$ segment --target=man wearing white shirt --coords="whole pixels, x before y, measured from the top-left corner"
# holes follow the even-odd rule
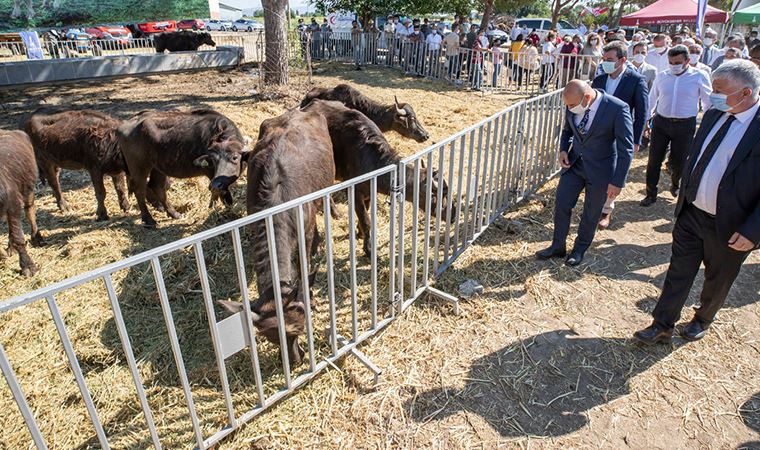
[[[439,65],[440,51],[443,39],[443,38],[439,32],[437,24],[433,24],[430,32],[425,39],[427,58],[428,60],[426,65],[423,69],[425,75],[437,75],[430,71],[437,71]]]
[[[699,340],[704,336],[724,302],[749,253],[760,246],[760,123],[760,70],[749,61],[735,60],[726,63],[713,72],[713,108],[705,113],[688,158],[681,191],[675,211],[676,220],[673,232],[672,256],[660,297],[653,313],[653,323],[648,327],[635,333],[634,338],[647,344],[670,341],[701,264],[704,264],[704,282],[698,307],[692,319],[679,330],[682,337],[689,341]]]
[[[653,47],[649,50],[646,61],[657,69],[658,73],[669,69],[669,64],[668,57],[667,36],[658,33],[653,40]]]
[[[711,67],[701,62],[701,60],[703,49],[700,45],[693,44],[689,46],[689,50],[690,66],[695,69],[703,71],[707,76],[710,80],[712,71]]]
[[[711,107],[710,96],[712,89],[709,79],[703,72],[690,67],[689,62],[689,51],[685,46],[679,45],[668,50],[670,69],[657,75],[649,97],[649,105],[654,107],[651,135],[651,148],[649,153],[646,174],[646,197],[640,202],[640,206],[649,206],[656,203],[661,167],[670,144],[671,194],[677,198],[684,163],[695,132],[697,116],[700,102],[704,111]]]

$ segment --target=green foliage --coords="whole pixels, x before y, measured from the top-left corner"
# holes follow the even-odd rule
[[[0,22],[5,22],[16,28],[24,28],[36,26],[45,26],[89,24],[121,22],[136,22],[150,20],[166,20],[173,19],[202,18],[209,17],[208,0],[61,0],[58,8],[53,8],[54,1],[50,0],[33,0],[35,14],[30,20],[26,20],[27,12],[25,2],[22,2],[22,18],[16,19],[10,17],[15,0],[0,0]]]

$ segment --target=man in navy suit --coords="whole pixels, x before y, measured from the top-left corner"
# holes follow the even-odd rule
[[[702,263],[704,263],[704,282],[699,305],[692,320],[680,330],[681,337],[690,341],[702,339],[725,300],[732,285],[749,253],[760,246],[760,139],[760,70],[751,61],[735,60],[726,63],[714,71],[710,99],[713,107],[704,114],[701,125],[692,142],[686,162],[675,212],[676,220],[673,232],[672,256],[660,298],[653,312],[653,323],[648,327],[635,333],[634,338],[648,344],[669,341]]]
[[[633,132],[634,152],[638,152],[642,141],[642,137],[649,111],[648,90],[646,78],[627,63],[627,47],[622,41],[614,41],[603,47],[603,59],[600,65],[604,74],[595,77],[591,85],[595,89],[602,90],[626,103],[629,107],[633,120]],[[609,226],[615,205],[614,198],[610,197],[606,201],[600,221],[598,226],[603,229]]]
[[[572,211],[576,204],[581,192],[585,190],[583,212],[574,247],[566,259],[567,266],[578,266],[582,261],[585,253],[592,242],[606,199],[617,197],[624,186],[633,153],[633,125],[628,106],[619,99],[593,88],[582,80],[571,80],[565,88],[562,95],[566,107],[565,122],[561,136],[559,161],[563,168],[556,194],[554,221],[554,234],[551,246],[535,254],[540,259],[566,256],[566,241],[570,226]]]

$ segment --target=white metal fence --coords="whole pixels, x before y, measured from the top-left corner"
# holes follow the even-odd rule
[[[145,359],[134,351],[135,341],[146,338],[130,335],[127,324],[135,320],[125,308],[130,302],[155,302],[160,304],[163,325],[154,332],[166,335],[196,447],[208,448],[348,354],[354,355],[378,377],[381,371],[356,348],[391,323],[422,294],[438,295],[457,304],[456,298],[435,289],[431,282],[454,262],[500,213],[543,185],[557,170],[556,153],[564,110],[558,90],[512,106],[411,157],[368,174],[41,289],[0,303],[0,320],[45,302],[78,390],[77,400],[65,400],[85,406],[100,448],[109,448],[109,437],[116,427],[98,415],[99,400],[89,386],[61,307],[81,296],[77,290],[87,285],[98,285],[89,295],[107,298],[118,336],[146,427],[129,432],[146,435],[145,442],[162,449],[162,418],[157,418],[151,406],[151,395],[144,386]],[[196,379],[186,368],[187,335],[205,334],[206,330],[181,328],[171,308],[180,300],[194,306],[207,324],[213,356],[208,364],[215,364],[218,377],[213,384],[223,399],[224,408],[202,415],[195,401],[194,388],[209,381]],[[17,343],[0,342],[0,367],[34,444],[42,450],[51,437],[45,405],[56,404],[64,399],[30,398],[26,391],[35,377],[16,375],[25,361],[11,361],[7,348]],[[267,343],[253,325],[258,313],[247,306],[241,312],[220,320],[214,301],[228,298],[246,303],[262,294],[256,286],[261,276],[272,278],[276,334],[269,338],[280,346]],[[305,363],[293,364],[289,357],[289,306],[283,299],[282,287],[290,282],[299,286],[304,306],[302,319],[306,345]],[[317,216],[324,243],[324,267],[318,270],[314,285],[310,285],[313,260],[305,245],[312,230],[305,229],[304,207],[317,203],[323,214]],[[354,193],[369,187],[370,251],[369,258],[358,257]],[[289,213],[296,224],[297,257],[283,262],[280,242],[287,230],[274,226],[278,216]],[[241,402],[231,389],[231,377],[247,380],[242,389],[249,391],[256,404]],[[210,260],[203,251],[227,246],[233,255],[228,264]],[[331,203],[347,202],[347,224],[339,224],[330,215]],[[125,284],[124,271],[142,273],[139,292]],[[244,375],[228,364],[231,358],[248,358],[248,370]],[[266,243],[255,242],[248,230],[254,225],[264,226]],[[221,271],[234,274],[235,283],[214,283]],[[264,274],[250,268],[262,259],[269,262]],[[281,266],[292,262],[291,278],[279,275]],[[378,196],[380,185],[391,187],[389,198]],[[265,254],[255,254],[263,246]],[[154,370],[171,370],[165,366]]]

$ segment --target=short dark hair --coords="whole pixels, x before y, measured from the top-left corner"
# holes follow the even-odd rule
[[[675,57],[681,55],[685,57],[687,60],[689,57],[689,52],[688,48],[684,45],[677,45],[673,47],[668,51],[668,57]]]
[[[648,49],[648,47],[646,43],[642,41],[640,41],[633,46],[633,50],[635,51],[637,47],[644,47]]]
[[[617,59],[621,59],[627,56],[627,48],[626,44],[621,41],[614,41],[609,43],[603,47],[603,53],[606,53],[610,51],[615,51]]]

